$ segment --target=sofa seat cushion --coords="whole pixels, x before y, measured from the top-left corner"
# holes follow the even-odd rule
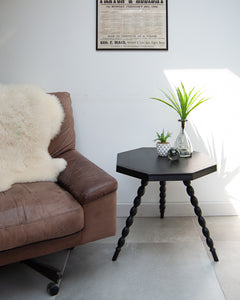
[[[77,200],[74,199],[72,195],[53,182],[38,182],[34,183],[14,184],[10,190],[0,193],[0,251],[6,250],[46,240],[63,237],[81,231],[84,225],[84,220],[83,209]]]

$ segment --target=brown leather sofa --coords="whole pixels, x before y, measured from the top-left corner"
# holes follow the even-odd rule
[[[75,150],[75,140],[74,123],[71,104],[70,94],[65,92],[52,93],[57,96],[65,110],[65,118],[58,136],[50,142],[49,153],[54,157],[63,157],[67,162],[67,168],[59,175],[58,182],[42,182],[15,184],[7,191],[0,193],[0,266],[16,262],[24,261],[37,269],[30,259],[73,247],[107,237],[115,235],[116,225],[116,197],[117,183],[115,179]],[[57,283],[62,274],[52,279]],[[50,294],[58,293],[53,288]]]

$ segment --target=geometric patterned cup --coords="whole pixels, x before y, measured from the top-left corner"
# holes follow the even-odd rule
[[[165,157],[168,156],[168,151],[170,150],[171,146],[171,144],[169,143],[163,143],[157,142],[156,145],[157,151],[159,156]]]

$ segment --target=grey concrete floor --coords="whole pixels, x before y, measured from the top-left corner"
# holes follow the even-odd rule
[[[14,264],[0,268],[0,299],[37,300],[48,299],[65,300],[113,300],[126,300],[131,299],[146,300],[196,300],[200,299],[209,300],[240,300],[240,217],[206,217],[207,223],[219,257],[219,262],[214,262],[207,246],[196,218],[192,217],[167,217],[163,219],[155,218],[136,218],[117,261],[113,263],[111,260],[118,238],[125,223],[125,218],[118,218],[117,223],[118,231],[116,236],[77,247],[71,253],[60,286],[60,293],[55,297],[50,297],[46,292],[46,286],[50,280],[43,277],[23,264]],[[62,269],[67,254],[67,250],[41,258]]]

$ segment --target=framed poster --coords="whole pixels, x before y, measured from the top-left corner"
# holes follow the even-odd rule
[[[167,0],[97,0],[96,27],[96,49],[99,50],[168,50],[168,11]]]

